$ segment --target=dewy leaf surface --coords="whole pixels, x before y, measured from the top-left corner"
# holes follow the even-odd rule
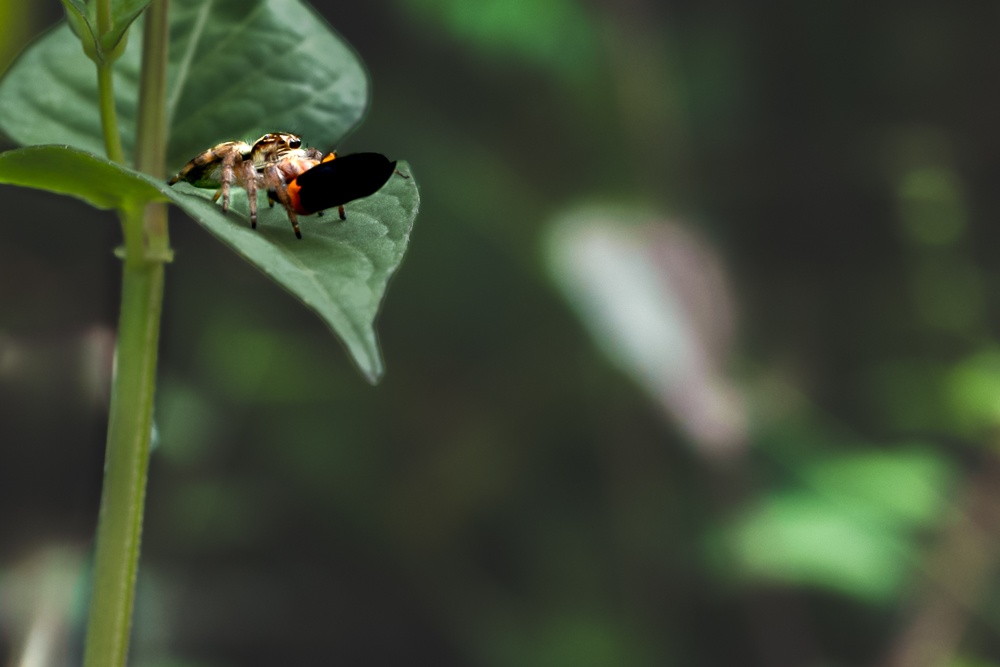
[[[353,51],[311,8],[297,0],[173,0],[171,7],[171,40],[168,71],[169,170],[175,170],[203,149],[225,140],[252,139],[269,130],[300,133],[308,144],[329,151],[359,122],[367,105],[369,88],[366,72]],[[20,144],[68,144],[103,155],[94,64],[82,55],[80,43],[65,23],[42,36],[21,55],[0,82],[0,130]],[[116,106],[126,154],[133,154],[142,35],[137,25],[122,56],[114,63]],[[119,3],[124,11],[136,8],[138,1]]]
[[[341,339],[367,379],[374,384],[383,374],[383,364],[374,329],[374,323],[389,280],[402,261],[419,205],[419,194],[414,181],[394,174],[385,186],[375,195],[346,204],[347,220],[340,221],[335,208],[320,216],[299,217],[303,239],[296,238],[283,207],[260,208],[257,230],[250,228],[245,197],[241,191],[235,193],[232,208],[227,216],[211,199],[212,191],[196,189],[184,183],[164,190],[174,201],[212,233],[298,298],[321,317]],[[400,161],[399,170],[409,175],[410,166]]]

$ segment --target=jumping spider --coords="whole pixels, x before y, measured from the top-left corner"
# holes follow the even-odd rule
[[[396,163],[377,153],[358,153],[338,159],[336,153],[324,154],[316,148],[303,148],[300,136],[288,133],[270,133],[264,135],[252,145],[239,141],[221,143],[196,156],[169,181],[169,185],[184,181],[201,188],[218,188],[212,201],[222,198],[223,211],[228,212],[231,186],[235,184],[247,190],[251,227],[257,228],[257,191],[262,188],[267,192],[269,205],[280,202],[285,209],[297,237],[302,238],[296,215],[320,214],[324,209],[338,207],[341,220],[347,219],[343,204],[373,194],[385,184],[394,172],[409,178],[395,169]]]
[[[283,175],[295,167],[305,170],[320,163],[324,154],[316,148],[303,148],[300,136],[288,133],[267,133],[251,145],[242,141],[233,141],[221,143],[197,155],[167,182],[170,186],[182,180],[200,188],[218,188],[212,200],[217,202],[221,195],[223,212],[228,212],[231,186],[235,184],[246,190],[252,227],[256,228],[257,216],[257,190],[262,188],[276,193],[285,186]],[[292,211],[288,212],[298,233],[298,229]],[[275,169],[276,164],[288,163],[283,169]],[[269,196],[269,201],[273,206],[273,199]]]

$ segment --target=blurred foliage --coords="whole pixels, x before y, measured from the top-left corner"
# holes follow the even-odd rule
[[[927,633],[944,665],[982,667],[1000,662],[996,540],[997,302],[1000,178],[995,11],[984,4],[929,4],[560,2],[483,4],[379,1],[341,9],[314,4],[362,55],[375,85],[370,115],[342,148],[406,155],[421,172],[422,221],[378,325],[389,374],[374,391],[357,378],[319,323],[185,220],[171,227],[178,256],[169,273],[157,419],[162,443],[154,455],[140,599],[159,613],[137,617],[136,665],[404,664],[473,665],[891,665],[929,610],[948,633]],[[77,205],[4,189],[6,206],[49,224],[6,226],[0,257],[0,298],[0,443],[0,573],[44,539],[86,543],[93,524],[104,439],[99,385],[78,378],[95,354],[93,327],[114,323],[114,228],[72,224],[90,213]],[[713,399],[689,405],[690,377],[742,408],[727,450],[705,448],[690,424],[720,424]],[[635,340],[616,318],[632,297],[657,326],[674,326],[691,346],[669,348],[661,338],[624,352]],[[573,234],[596,225],[606,246],[574,263]],[[703,370],[666,384],[647,360],[665,358]]]
[[[795,467],[801,478],[797,488],[777,490],[755,507],[746,508],[731,530],[732,550],[742,578],[762,578],[828,587],[861,599],[884,603],[895,599],[912,574],[912,566],[919,561],[918,532],[933,528],[943,515],[952,478],[943,461],[923,447],[923,451],[907,450],[841,455]],[[732,561],[723,560],[722,568],[732,567]]]
[[[25,44],[25,36],[30,32],[29,27],[32,14],[29,10],[29,6],[15,0],[0,0],[0,71],[6,68],[17,52]]]
[[[598,55],[600,28],[591,13],[576,0],[482,0],[473,4],[457,0],[399,0],[398,4],[431,28],[444,31],[475,49],[501,60],[512,58],[549,70],[555,75],[578,78],[593,68]]]

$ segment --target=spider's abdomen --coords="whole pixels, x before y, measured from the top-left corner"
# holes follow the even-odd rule
[[[201,153],[188,162],[167,184],[172,185],[183,180],[198,188],[218,188],[222,183],[223,164],[228,159],[234,164],[243,160],[251,154],[253,148],[245,142],[239,141],[221,143]]]

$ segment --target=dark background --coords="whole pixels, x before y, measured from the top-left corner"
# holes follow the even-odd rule
[[[378,324],[388,374],[379,387],[369,387],[319,320],[177,211],[173,211],[156,420],[132,663],[147,667],[295,664],[545,666],[659,665],[744,666],[925,665],[983,667],[1000,663],[997,557],[1000,382],[996,305],[1000,156],[1000,11],[990,3],[681,2],[577,0],[381,0],[362,3],[312,3],[366,61],[375,91],[368,118],[338,149],[379,151],[411,163],[423,201],[405,262],[391,285]],[[100,492],[109,374],[118,299],[117,222],[76,201],[4,186],[0,248],[0,662],[13,664],[42,609],[57,610],[47,644],[73,662],[82,625],[82,583]],[[649,284],[624,283],[620,300],[653,285],[661,299],[638,309],[683,331],[688,346],[648,341],[635,362],[620,357],[631,326],[589,306],[572,285],[617,286],[627,267],[644,267]],[[0,2],[4,61],[61,14],[55,2],[18,9]],[[588,264],[570,253],[579,230],[594,232],[623,264]],[[653,362],[665,350],[674,371]]]

